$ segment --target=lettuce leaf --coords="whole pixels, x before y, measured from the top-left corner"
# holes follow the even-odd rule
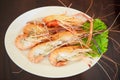
[[[102,30],[106,30],[107,28],[107,27],[104,22],[99,19],[94,19],[93,24],[93,30],[95,31]],[[89,30],[90,23],[88,22],[86,22],[86,24],[85,22],[83,26],[85,27],[83,27],[85,31],[86,30]]]
[[[91,55],[93,57],[99,56],[106,52],[107,51],[108,41],[108,33],[107,29],[106,31],[107,27],[104,22],[99,19],[94,19],[93,24],[93,28],[94,26],[93,31],[96,31],[97,32],[102,30],[103,32],[100,34],[93,36],[93,39],[91,43],[91,46],[90,46],[93,51],[88,54]],[[89,29],[90,23],[88,22],[86,22],[83,27],[84,30],[89,31]],[[95,40],[97,44],[97,46],[96,45],[93,40]],[[85,40],[87,39],[82,39]],[[96,47],[98,46],[98,48]],[[99,50],[97,49],[99,48]],[[98,51],[100,50],[100,52]]]

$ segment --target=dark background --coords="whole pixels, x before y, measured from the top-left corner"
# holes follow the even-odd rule
[[[93,67],[87,71],[81,74],[74,76],[66,78],[56,79],[40,77],[40,76],[33,75],[25,71],[22,71],[21,70],[17,65],[13,63],[7,54],[5,48],[4,43],[4,39],[5,33],[7,29],[13,20],[23,13],[29,10],[40,7],[45,6],[64,6],[57,0],[0,0],[0,80],[62,80],[60,79],[65,80],[109,80],[108,76],[105,73],[99,65],[97,64]],[[120,0],[61,0],[67,7],[71,2],[72,4],[71,8],[77,9],[84,12],[88,11],[87,12],[88,15],[93,16],[94,14],[94,18],[99,18],[103,20],[109,28],[113,22],[120,11]],[[114,42],[114,46],[111,39],[109,39],[109,43],[108,50],[104,55],[118,63],[120,63],[120,45],[118,47]],[[111,78],[111,80],[114,80],[114,77],[116,69],[115,65],[109,60],[108,60],[103,57],[102,57],[98,63],[99,63],[103,66],[110,76]],[[118,44],[120,44],[120,36],[120,32],[117,33],[110,31],[109,36],[118,41]],[[112,27],[116,30],[120,31],[120,18],[119,16],[115,23]],[[118,66],[118,70],[116,80],[120,80],[120,66]],[[91,1],[93,1],[92,7],[88,10],[89,4],[90,6]],[[18,73],[13,73],[15,72],[19,72],[20,71],[22,72]],[[116,46],[117,48],[113,47]],[[12,36],[11,37],[12,39]]]

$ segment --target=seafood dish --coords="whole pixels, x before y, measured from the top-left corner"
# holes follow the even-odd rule
[[[92,62],[95,57],[99,57],[104,53],[107,51],[108,41],[108,34],[107,27],[104,22],[99,19],[94,19],[85,14],[81,12],[73,15],[68,15],[67,13],[63,14],[56,14],[50,15],[40,18],[40,20],[32,20],[27,22],[24,26],[22,30],[22,34],[20,34],[16,37],[15,41],[15,45],[20,51],[24,51],[28,50],[28,52],[26,58],[31,62],[36,64],[40,64],[43,59],[47,59],[45,58],[46,56],[50,63],[50,64],[56,67],[61,67],[69,64],[69,62],[75,62],[82,61],[87,65],[90,67],[92,64]]]

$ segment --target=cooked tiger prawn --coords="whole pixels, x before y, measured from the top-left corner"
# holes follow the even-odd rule
[[[17,47],[18,48],[21,50],[24,50],[29,49],[33,47],[37,44],[41,42],[49,40],[48,39],[48,37],[44,36],[45,37],[40,36],[42,37],[33,37],[26,34],[22,34],[18,36],[17,37],[15,41],[15,44]]]
[[[89,21],[90,23],[90,29],[88,39],[86,44],[89,46],[92,38],[93,28],[93,19],[90,17],[86,15],[81,12],[80,13],[69,16],[65,14],[53,15],[48,16],[44,18],[43,19],[43,20],[46,24],[48,27],[58,26],[62,27],[67,30],[74,34],[76,33],[76,28],[78,30],[85,22]]]
[[[58,24],[58,20],[59,21],[64,24],[71,26],[80,26],[85,22],[88,20],[84,18],[83,20],[83,16],[81,19],[77,18],[74,17],[76,16],[69,16],[65,14],[60,14],[58,15],[51,15],[44,18],[43,17],[43,21],[47,24],[47,26],[51,27],[49,26],[60,26],[60,24]],[[52,21],[53,21],[53,22],[52,23]]]
[[[86,53],[91,51],[91,49],[90,48],[86,49],[85,47],[85,49],[81,49],[80,46],[69,46],[65,47],[59,48],[50,53],[49,60],[51,64],[58,67],[66,65],[69,61],[78,61],[82,60],[83,61],[89,66],[91,65],[91,60],[87,55],[86,57]]]
[[[31,62],[38,63],[39,62],[46,56],[51,52],[56,49],[71,42],[75,40],[77,40],[77,36],[76,38],[71,32],[67,31],[63,32],[60,32],[52,36],[53,37],[53,41],[51,41],[44,43],[38,45],[32,48],[28,54],[28,58]],[[85,33],[80,33],[82,34],[78,34],[81,35]]]
[[[33,36],[36,36],[34,37],[39,36],[46,35],[47,31],[45,27],[44,28],[44,24],[40,23],[35,23],[37,24],[30,22],[29,22],[24,26],[23,31],[23,33],[26,34]]]
[[[50,41],[52,42],[43,43],[36,46],[31,49],[28,54],[28,58],[31,62],[36,63],[38,63],[46,56],[52,51],[56,48],[58,47],[56,46],[58,46],[62,43],[59,41]]]
[[[23,30],[23,34],[18,35],[16,38],[15,43],[17,47],[21,50],[25,50],[31,48],[37,44],[41,42],[43,42],[50,39],[48,38],[47,34],[48,35],[46,30],[43,26],[43,24],[39,24],[27,23],[24,28]]]

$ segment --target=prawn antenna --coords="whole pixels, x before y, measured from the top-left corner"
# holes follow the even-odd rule
[[[97,63],[107,76],[108,76],[109,80],[113,80],[110,78],[110,76],[104,68],[98,61]]]
[[[93,4],[93,0],[90,0],[90,4],[88,8],[85,13],[89,13],[88,12],[92,6]]]
[[[72,4],[71,2],[68,6],[69,9],[72,5]]]
[[[64,3],[60,0],[57,1],[60,2],[64,7],[68,7],[64,4],[66,3]]]
[[[120,11],[111,25],[106,31],[110,30],[115,23],[119,16],[120,16]]]
[[[23,70],[19,70],[21,71],[13,72],[11,73],[17,74],[21,73]]]

